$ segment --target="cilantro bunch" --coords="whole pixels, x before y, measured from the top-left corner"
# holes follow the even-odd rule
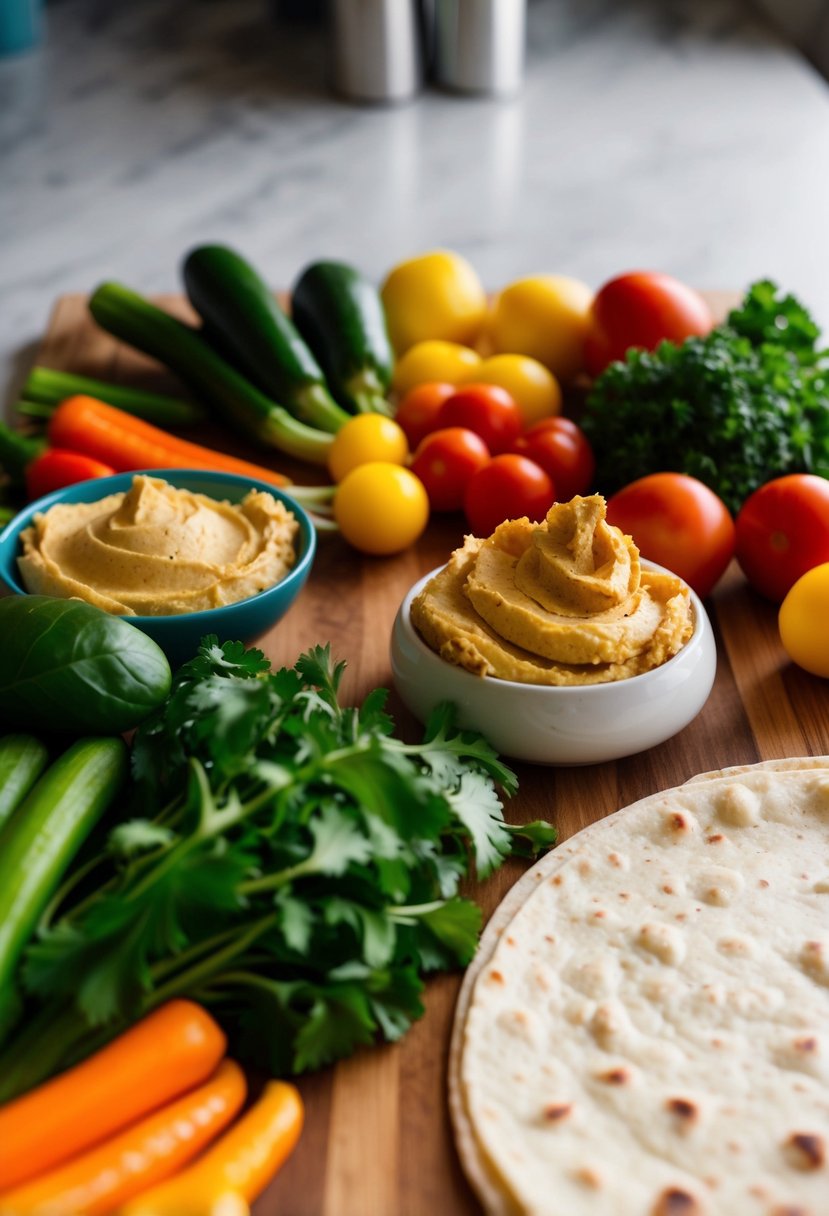
[[[206,638],[196,658],[179,669],[168,702],[138,730],[131,753],[137,805],[69,875],[25,960],[22,981],[36,1004],[33,1018],[0,1059],[1,1097],[8,1097],[100,1045],[150,1009],[173,997],[188,997],[211,1006],[229,1032],[233,1054],[277,1075],[316,1068],[380,1037],[394,1041],[422,1012],[423,973],[467,963],[475,951],[482,914],[457,891],[473,860],[479,877],[485,877],[513,851],[525,853],[554,844],[556,832],[545,822],[515,827],[504,823],[498,789],[513,792],[516,778],[480,736],[455,729],[450,706],[436,710],[419,745],[395,739],[383,689],[372,692],[360,708],[341,707],[338,692],[344,664],[332,665],[328,648],[314,648],[291,669],[272,671],[260,652]]]
[[[810,472],[829,477],[829,372],[825,353],[817,348],[821,331],[794,296],[781,296],[773,282],[755,282],[738,308],[706,337],[690,339],[678,346],[665,341],[653,352],[630,350],[624,362],[614,363],[597,379],[587,399],[583,426],[594,448],[600,489],[609,494],[650,472],[666,471],[687,473],[708,484],[735,513],[748,495],[771,478],[794,472]]]

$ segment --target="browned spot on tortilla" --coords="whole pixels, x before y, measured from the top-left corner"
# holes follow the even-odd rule
[[[608,1084],[619,1085],[625,1084],[629,1080],[630,1075],[627,1069],[620,1067],[616,1067],[598,1075],[598,1079]]]
[[[493,969],[489,974],[491,982],[499,984],[504,984],[504,978],[501,972]]]
[[[557,1122],[569,1116],[572,1111],[572,1103],[551,1103],[544,1107],[542,1114],[545,1121],[550,1122]]]
[[[669,884],[663,884],[662,891],[666,894],[674,894],[674,888]]]
[[[671,821],[674,828],[678,831],[683,831],[688,830],[687,822],[684,816],[679,813],[674,813]]]
[[[573,1177],[591,1189],[598,1190],[602,1187],[603,1181],[599,1173],[591,1167],[587,1166],[583,1166],[573,1171]]]
[[[517,944],[513,936],[509,936],[505,939],[508,946],[514,947]]]
[[[707,843],[719,843],[725,840],[725,835],[717,833],[707,837]]]
[[[761,878],[758,882],[758,886],[762,888],[768,888],[770,884],[767,880]]]
[[[622,865],[622,861],[620,855],[615,852],[608,854],[608,860],[613,867],[618,868]]]
[[[677,1187],[673,1187],[664,1191],[658,1199],[651,1216],[702,1216],[703,1210],[700,1204],[689,1192]]]
[[[805,1170],[814,1170],[820,1168],[826,1160],[826,1148],[823,1138],[817,1134],[796,1132],[791,1134],[786,1143],[790,1162],[798,1168]]]
[[[674,1115],[685,1125],[689,1126],[697,1120],[699,1116],[699,1112],[697,1106],[689,1100],[681,1097],[670,1098],[666,1101],[666,1105],[669,1111]]]
[[[818,1043],[815,1037],[809,1036],[795,1039],[793,1045],[796,1050],[803,1053],[811,1053],[816,1051],[818,1047]]]

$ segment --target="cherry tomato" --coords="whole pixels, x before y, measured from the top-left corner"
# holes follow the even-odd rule
[[[664,566],[682,578],[703,598],[709,593],[726,569],[734,553],[735,537],[734,523],[727,508],[714,492],[698,480],[684,474],[656,473],[633,482],[610,499],[607,508],[608,521],[632,536],[642,556]]]
[[[436,431],[426,437],[419,446],[412,461],[411,470],[424,484],[432,509],[439,511],[459,510],[463,505],[465,489],[472,475],[491,460],[490,452],[482,438],[472,431],[458,426]]]
[[[515,400],[521,412],[523,426],[529,426],[542,419],[560,414],[562,406],[562,394],[560,386],[554,375],[542,363],[528,356],[517,354],[498,354],[485,359],[469,378],[481,383],[498,385],[506,390]]]
[[[43,452],[28,465],[25,471],[25,478],[28,495],[30,499],[38,498],[53,491],[85,480],[113,475],[116,471],[112,467],[86,455],[63,449],[51,448]]]
[[[736,520],[736,553],[738,561],[752,587],[773,601],[780,602],[798,579],[810,569],[829,560],[829,480],[810,474],[791,474],[773,480],[760,487],[743,503]]]
[[[526,516],[537,523],[543,519],[555,501],[555,487],[546,472],[534,462],[517,454],[509,453],[496,456],[470,479],[464,497],[464,509],[468,523],[477,536],[486,537],[504,520]]]
[[[630,347],[652,350],[664,339],[679,343],[692,336],[707,334],[713,326],[713,319],[708,305],[696,291],[668,275],[654,272],[632,272],[612,279],[599,290],[592,304],[585,343],[585,364],[590,375],[597,376],[613,361],[622,360]]]
[[[422,484],[414,474],[398,465],[379,461],[361,465],[351,471],[338,486],[334,502],[334,516],[344,538],[362,552],[374,555],[386,555],[399,552],[410,546],[424,532],[429,516],[428,497]]]
[[[445,401],[438,416],[438,427],[462,427],[472,430],[484,440],[491,453],[498,454],[507,450],[518,436],[522,428],[522,414],[514,398],[504,389],[495,385],[473,383],[461,387]]]
[[[378,413],[370,413],[355,416],[345,423],[335,435],[328,457],[328,467],[333,479],[339,483],[354,467],[373,461],[382,461],[398,464],[406,463],[409,452],[408,442],[405,432],[396,422]]]
[[[810,673],[824,678],[829,677],[829,630],[825,627],[829,616],[829,564],[824,563],[809,570],[797,580],[787,593],[779,611],[779,625],[781,640],[788,655],[796,663]]]
[[[395,420],[405,433],[411,450],[414,452],[423,439],[437,427],[437,416],[444,402],[456,392],[456,385],[444,382],[427,382],[412,389],[405,394],[396,411]]]
[[[393,378],[393,386],[396,393],[403,395],[420,384],[439,381],[457,384],[473,378],[476,370],[481,364],[481,356],[470,348],[454,342],[439,340],[424,340],[415,344],[396,362]]]
[[[554,482],[559,500],[565,502],[577,494],[584,494],[591,490],[595,469],[595,461],[590,444],[580,427],[570,420],[562,417],[543,419],[529,429],[514,442],[512,450],[533,460],[545,470]]]

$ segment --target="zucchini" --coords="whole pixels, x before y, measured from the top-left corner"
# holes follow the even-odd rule
[[[0,599],[0,637],[11,640],[0,648],[0,724],[19,729],[81,733],[116,734],[136,726],[165,700],[171,685],[171,668],[161,648],[135,626],[80,600],[18,594]]]
[[[0,738],[0,830],[2,828],[42,773],[48,762],[48,750],[43,743],[32,735],[17,733]]]
[[[59,757],[35,785],[0,835],[0,1027],[6,1028],[14,1018],[19,999],[13,982],[20,956],[71,861],[119,789],[127,772],[127,749],[122,739],[116,738],[81,738]]]
[[[335,433],[349,417],[331,397],[321,368],[292,322],[280,308],[270,290],[250,264],[232,250],[224,246],[210,245],[193,249],[183,264],[183,279],[190,302],[202,318],[205,335],[210,343],[265,393],[286,405],[303,422]]]
[[[360,412],[392,413],[385,397],[391,385],[394,359],[381,300],[376,288],[353,267],[338,261],[317,261],[306,268],[295,285],[292,294],[292,314],[297,327],[320,362],[335,396],[351,409]]]
[[[266,396],[207,344],[196,330],[120,284],[106,283],[96,289],[89,301],[90,312],[99,325],[114,336],[162,362],[177,374],[203,402],[213,407],[229,425],[294,457],[325,465],[333,438],[331,434],[298,421],[289,411]]]

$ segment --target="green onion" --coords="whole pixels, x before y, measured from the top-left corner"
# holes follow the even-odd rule
[[[18,407],[20,413],[35,417],[49,417],[53,410],[44,407],[54,407],[68,397],[79,394],[88,395],[161,427],[173,429],[195,427],[205,420],[204,410],[194,403],[142,389],[102,381],[94,378],[39,366],[32,369],[23,387],[23,400]]]

